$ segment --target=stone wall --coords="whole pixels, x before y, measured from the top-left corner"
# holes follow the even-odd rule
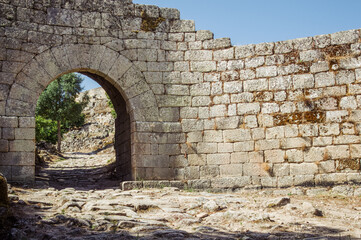
[[[38,96],[48,83],[65,72],[80,71],[96,78],[112,98],[118,97],[118,109],[126,107],[131,128],[129,134],[124,123],[118,132],[123,148],[131,148],[131,156],[124,165],[132,170],[131,179],[143,179],[194,180],[195,184],[211,179],[211,187],[227,187],[253,185],[268,187],[283,187],[297,185],[331,184],[345,182],[361,183],[360,165],[361,151],[360,125],[361,87],[361,57],[360,30],[355,30],[280,42],[241,46],[232,46],[229,38],[213,39],[212,32],[203,30],[196,31],[193,20],[180,20],[178,10],[133,4],[129,1],[112,0],[106,1],[60,1],[36,0],[30,1],[0,0],[0,107],[1,147],[0,170],[11,180],[31,180],[33,175],[34,107]],[[119,156],[128,149],[118,150]]]

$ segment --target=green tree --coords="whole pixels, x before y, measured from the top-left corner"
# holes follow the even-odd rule
[[[38,122],[37,124],[40,129],[37,128],[38,138],[46,137],[49,142],[55,141],[49,135],[53,134],[54,122],[56,123],[57,135],[57,147],[59,152],[61,152],[61,144],[62,130],[76,126],[81,126],[84,121],[84,116],[81,112],[88,101],[88,97],[84,97],[81,102],[76,102],[76,98],[82,89],[81,84],[83,80],[80,76],[74,73],[64,75],[50,83],[40,96],[37,103],[36,112]],[[48,129],[47,133],[44,132]]]

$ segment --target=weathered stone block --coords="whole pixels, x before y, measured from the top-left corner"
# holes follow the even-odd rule
[[[266,67],[260,67],[256,69],[256,76],[259,77],[273,77],[277,76],[277,67],[275,66],[268,66]]]
[[[254,56],[255,54],[255,45],[253,44],[249,44],[251,45],[236,46],[235,49],[235,55],[236,59],[239,59]]]
[[[350,31],[346,31],[334,33],[330,35],[331,40],[331,44],[335,45],[336,44],[344,44],[353,43],[357,42],[359,38],[359,34],[358,30],[348,30]]]
[[[330,159],[338,159],[349,158],[350,156],[349,146],[347,145],[340,145],[336,146],[327,146],[326,149],[328,155]]]
[[[244,163],[243,168],[243,175],[248,176],[268,176],[269,174],[269,167],[267,164],[263,163]]]
[[[273,163],[277,163],[284,162],[285,160],[285,151],[276,149],[274,150],[268,150],[264,151],[265,157],[265,161],[268,162]]]
[[[291,88],[292,84],[291,76],[280,76],[278,77],[270,78],[269,83],[269,89],[272,90],[285,90]]]
[[[311,145],[311,139],[308,137],[302,137],[304,138],[298,137],[294,137],[296,138],[289,138],[281,139],[281,147],[284,149],[297,148],[301,148],[310,147]]]
[[[220,154],[208,154],[207,157],[207,164],[212,165],[220,165],[229,164],[230,162],[230,154],[228,153],[224,153]]]
[[[15,128],[15,139],[18,140],[34,140],[35,138],[35,128]]]
[[[240,103],[238,104],[237,105],[237,112],[239,115],[250,114],[256,114],[260,112],[260,104],[258,103]]]
[[[72,27],[79,27],[81,23],[82,17],[82,16],[81,12],[67,9],[52,8],[48,8],[47,17],[47,23],[51,25],[71,26]]]
[[[335,76],[333,72],[328,72],[324,73],[319,73],[315,74],[315,87],[322,87],[335,85]]]
[[[251,178],[248,176],[241,176],[243,177],[231,178],[226,178],[212,179],[211,182],[211,187],[214,188],[228,188],[235,189],[244,187],[251,184]]]
[[[292,149],[291,150],[287,150],[286,152],[286,156],[287,162],[294,163],[296,163],[303,162],[304,158],[304,152],[302,150]]]
[[[226,176],[237,175],[242,176],[243,169],[243,165],[241,164],[229,164],[227,165],[220,165],[220,174],[222,178],[222,176]]]
[[[34,179],[35,175],[35,166],[12,166],[12,176],[11,181],[20,182],[32,182],[36,179]]]
[[[170,31],[171,33],[176,32],[194,32],[195,30],[195,24],[193,20],[175,20],[177,21],[173,21],[170,25]]]
[[[237,129],[233,130],[224,130],[224,141],[227,142],[233,142],[246,141],[251,140],[251,137],[250,130],[246,129]]]
[[[235,153],[231,153],[231,163],[243,163],[248,162],[249,158],[248,157],[248,153],[246,152],[233,152]]]
[[[280,147],[280,140],[278,139],[273,139],[269,140],[259,140],[255,142],[255,150],[257,151],[261,150],[259,151],[265,150],[276,149]]]
[[[313,175],[296,175],[298,176],[294,176],[294,185],[297,186],[314,186],[315,184],[315,176]]]
[[[329,173],[327,174],[320,174],[316,175],[315,179],[315,183],[318,185],[323,185],[327,186],[330,185],[341,184],[347,182],[347,174],[343,173]]]
[[[268,90],[268,83],[267,79],[259,79],[255,80],[250,80],[244,81],[244,91],[252,92],[255,91],[264,91]]]
[[[217,69],[216,64],[216,62],[212,61],[200,61],[196,62],[191,62],[191,71],[198,72],[208,72],[215,71]]]
[[[200,178],[214,178],[219,176],[220,174],[219,170],[219,166],[217,165],[205,165],[200,167]]]
[[[8,152],[9,150],[9,145],[8,140],[2,139],[0,139],[0,152]]]
[[[312,74],[303,74],[301,75],[294,75],[293,78],[293,85],[295,89],[299,89],[310,88],[314,87],[315,82],[314,78]]]
[[[231,42],[230,38],[221,38],[217,39],[205,40],[203,43],[203,48],[206,49],[219,49],[231,47]]]

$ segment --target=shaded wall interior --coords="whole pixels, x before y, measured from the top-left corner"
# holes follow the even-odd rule
[[[101,85],[108,95],[114,106],[117,116],[115,120],[115,141],[114,146],[116,154],[116,174],[119,179],[123,181],[128,180],[132,180],[131,152],[131,140],[130,133],[131,135],[130,124],[130,117],[127,111],[126,104],[125,100],[116,88],[102,77],[93,73],[82,71],[78,72],[89,77]]]

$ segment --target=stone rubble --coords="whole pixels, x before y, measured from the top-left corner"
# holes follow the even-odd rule
[[[98,175],[90,170],[106,166],[108,154],[67,154],[63,160],[50,162],[48,167],[42,168],[38,174],[36,185],[32,188],[24,186],[12,186],[9,190],[12,210],[16,220],[8,234],[3,239],[59,239],[142,239],[146,240],[155,239],[308,239],[345,239],[361,237],[361,186],[340,185],[328,188],[320,187],[313,188],[299,187],[280,189],[241,188],[218,193],[191,188],[191,185],[179,185],[179,187],[167,187],[164,181],[135,183],[132,190],[122,190],[118,181],[111,180],[109,175]],[[139,188],[135,186],[149,186],[149,188]]]

